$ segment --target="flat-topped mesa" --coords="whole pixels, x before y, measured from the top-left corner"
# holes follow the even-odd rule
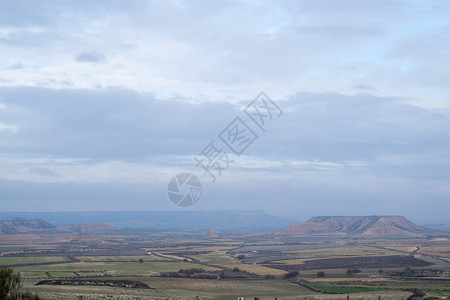
[[[365,236],[388,235],[408,236],[428,234],[434,232],[434,230],[417,225],[402,216],[318,216],[312,218],[305,222],[289,226],[281,230],[276,231],[275,235],[358,235]]]

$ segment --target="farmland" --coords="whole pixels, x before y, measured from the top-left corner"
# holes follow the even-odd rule
[[[450,264],[447,257],[450,241],[446,239],[431,242],[425,238],[409,238],[394,240],[387,238],[373,238],[367,239],[320,237],[289,238],[285,237],[262,236],[206,238],[202,235],[162,234],[158,236],[126,233],[113,235],[71,239],[46,238],[45,243],[29,245],[16,237],[14,245],[9,244],[1,246],[0,266],[12,266],[22,279],[24,290],[38,294],[44,299],[77,299],[78,295],[83,295],[85,299],[181,299],[193,299],[197,296],[206,299],[233,299],[238,297],[268,299],[297,299],[302,296],[308,299],[345,299],[345,295],[367,299],[400,299],[409,297],[412,288],[419,289],[427,295],[444,299],[450,296]],[[148,285],[151,289],[80,285],[79,282],[91,282],[96,280],[119,281],[128,280]],[[50,284],[35,285],[42,280],[53,282],[65,282],[65,285]],[[319,277],[317,272],[322,272],[323,276]]]

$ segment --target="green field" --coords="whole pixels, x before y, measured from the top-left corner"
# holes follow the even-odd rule
[[[81,256],[75,257],[82,262],[137,262],[141,259],[145,262],[171,261],[169,259],[161,257],[153,256],[147,255],[149,256]]]
[[[135,275],[146,276],[157,276],[161,272],[175,272],[180,269],[201,268],[207,271],[216,271],[220,269],[208,266],[185,262],[175,261],[146,262],[142,263],[134,262],[116,262],[82,262],[66,263],[50,265],[38,265],[18,267],[14,268],[15,271],[23,273],[24,278],[34,278],[26,274],[29,274],[47,272],[58,274],[63,274],[57,272],[96,272],[97,274],[106,271],[107,275],[118,276],[131,276]],[[95,275],[86,275],[90,277]]]
[[[315,283],[310,283],[304,284],[310,287],[314,288],[322,292],[329,293],[344,294],[359,293],[377,291],[388,291],[391,289],[387,288],[378,288],[359,286],[351,286],[343,285],[345,286],[324,282],[313,282]]]
[[[67,262],[71,261],[68,257],[48,256],[46,257],[0,257],[0,266],[16,265],[25,264],[33,264],[50,263],[63,262]]]

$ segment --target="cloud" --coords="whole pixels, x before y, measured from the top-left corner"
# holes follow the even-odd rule
[[[202,94],[203,99],[221,100],[225,97],[252,97],[255,90],[265,89],[284,97],[298,91],[353,93],[355,84],[377,87],[372,92],[379,95],[432,96],[435,102],[445,103],[446,97],[442,91],[447,68],[431,61],[446,61],[445,43],[449,25],[441,4],[431,3],[420,6],[434,16],[432,22],[426,14],[417,13],[418,4],[411,1],[387,1],[349,1],[344,5],[329,1],[298,1],[294,2],[274,1],[249,2],[239,1],[217,3],[206,1],[149,2],[131,1],[126,4],[106,1],[80,2],[26,1],[19,4],[3,4],[2,11],[6,14],[0,23],[0,52],[9,54],[0,59],[1,65],[11,65],[10,60],[19,61],[28,67],[20,70],[1,70],[0,77],[9,79],[4,84],[65,88],[68,81],[76,88],[88,88],[113,86],[140,91],[144,90],[166,97],[174,93],[192,97]],[[428,60],[422,54],[419,62],[414,58],[421,49],[430,49],[433,53]],[[419,78],[425,71],[428,79]],[[432,105],[424,99],[421,105]],[[87,51],[86,44],[96,51]],[[93,68],[91,63],[100,63]]]
[[[39,207],[65,207],[51,199],[51,188],[72,202],[77,198],[63,192],[71,183],[80,189],[87,205],[99,197],[98,207],[116,190],[117,208],[129,189],[139,186],[135,204],[142,205],[151,197],[155,207],[165,207],[164,191],[168,178],[181,171],[197,172],[206,185],[204,208],[238,207],[247,199],[249,204],[274,209],[273,199],[279,199],[291,209],[317,211],[324,206],[344,211],[349,207],[361,212],[368,208],[379,211],[384,205],[397,212],[407,199],[412,199],[411,211],[427,209],[419,200],[429,197],[437,207],[444,208],[448,193],[450,137],[448,93],[448,4],[441,1],[423,3],[390,0],[372,1],[248,1],[130,1],[126,3],[106,1],[25,1],[0,3],[0,66],[0,149],[0,178],[16,187],[0,195],[0,200],[13,210],[15,193],[27,200],[33,196],[20,191],[29,184],[39,196]],[[195,165],[192,158],[213,140],[227,152],[217,135],[237,116],[252,124],[240,110],[262,90],[276,100],[286,114],[272,122],[266,133],[258,132],[259,137],[241,157],[233,157],[234,162],[216,185],[210,187],[206,176]],[[315,200],[305,207],[299,200]],[[112,187],[122,183],[120,192]],[[341,201],[338,207],[332,201]]]
[[[1,123],[0,124],[0,132],[5,131],[10,131],[8,132],[13,133],[17,132],[18,129],[17,126],[9,124]]]
[[[8,67],[9,70],[13,70],[22,69],[23,67],[23,65],[19,62],[14,64],[13,64]]]
[[[59,174],[53,171],[48,168],[42,168],[37,167],[29,169],[29,172],[32,174],[42,175],[45,176],[56,177],[60,176]]]
[[[94,52],[83,52],[75,56],[75,61],[84,63],[82,62],[94,63],[101,62],[105,61],[105,57],[103,54]]]

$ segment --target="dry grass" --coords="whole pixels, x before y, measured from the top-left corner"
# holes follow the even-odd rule
[[[279,299],[297,299],[302,295],[314,294],[312,292],[296,284],[281,280],[209,280],[178,278],[161,278],[157,277],[151,278],[140,277],[136,278],[124,278],[124,279],[137,280],[145,283],[154,288],[154,290],[138,289],[132,289],[108,287],[74,286],[33,286],[34,282],[28,281],[25,285],[25,290],[39,294],[45,299],[77,299],[76,296],[81,294],[87,299],[114,299],[114,296],[119,296],[124,299],[140,297],[142,299],[176,298],[189,299],[195,299],[196,294],[202,299],[237,299],[238,296],[243,296],[250,299],[257,297],[261,299],[274,299],[276,296]]]
[[[450,246],[424,246],[426,247],[421,247],[418,253],[431,255],[443,257],[450,258]]]
[[[385,246],[383,247],[389,249],[403,252],[408,253],[409,253],[417,249],[417,247],[415,246]]]

